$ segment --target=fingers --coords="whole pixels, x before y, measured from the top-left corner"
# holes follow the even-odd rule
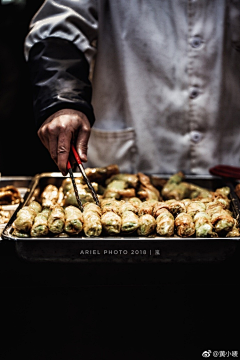
[[[57,123],[55,117],[55,121],[45,122],[41,127],[38,132],[39,137],[44,145],[49,151],[51,157],[58,167],[61,173],[65,176],[68,172],[66,168],[67,161],[69,157],[70,148],[70,144],[72,139],[72,133],[62,124]]]
[[[87,154],[88,142],[90,135],[90,126],[88,120],[87,123],[84,123],[81,128],[78,134],[75,146],[76,146],[76,149],[83,163],[87,161]]]
[[[44,145],[48,150],[52,158],[57,165],[60,171],[65,176],[68,172],[66,165],[69,158],[71,140],[72,141],[76,138],[76,148],[83,162],[87,162],[87,145],[90,134],[90,125],[86,116],[81,112],[69,109],[65,109],[59,111],[52,115],[43,123],[38,132],[38,135]]]
[[[72,133],[68,131],[65,132],[61,133],[60,133],[58,138],[57,151],[57,164],[59,169],[63,175],[64,176],[66,176],[68,172],[66,165],[69,158],[70,149],[70,145],[72,140]]]

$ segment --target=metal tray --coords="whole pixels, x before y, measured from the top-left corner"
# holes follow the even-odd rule
[[[28,205],[31,200],[36,199],[43,190],[48,184],[52,184],[60,186],[64,178],[60,173],[43,173],[38,175],[33,179],[31,188],[24,202],[19,205],[3,231],[2,238],[9,241],[14,241],[17,254],[21,258],[27,261],[40,262],[62,262],[73,263],[96,262],[125,262],[129,263],[144,262],[153,263],[157,262],[168,263],[172,262],[181,263],[222,262],[231,257],[235,252],[239,243],[239,237],[226,238],[221,237],[217,238],[185,238],[173,237],[169,238],[161,237],[140,237],[136,236],[130,237],[105,237],[89,238],[82,236],[78,237],[58,238],[47,237],[41,238],[18,238],[12,235],[12,224],[16,217],[16,215],[22,206]],[[185,181],[191,182],[197,185],[213,190],[228,185],[231,189],[230,197],[233,214],[238,220],[240,212],[240,203],[234,192],[234,188],[232,183],[226,183],[220,178],[212,176],[186,176]],[[169,176],[156,174],[151,177],[169,178]],[[74,176],[78,176],[77,172]]]
[[[19,177],[15,176],[17,177],[0,177],[0,188],[8,186],[15,186],[18,190],[20,193],[23,202],[25,197],[30,191],[30,189],[32,178],[33,177]],[[13,215],[14,211],[18,208],[19,204],[16,204],[12,205],[1,205],[1,208],[5,211],[9,212],[11,217]],[[0,224],[0,241],[1,239],[1,235],[6,225],[7,224]]]

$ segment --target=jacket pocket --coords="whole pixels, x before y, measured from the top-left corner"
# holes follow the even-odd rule
[[[112,131],[108,131],[92,128],[90,137],[88,145],[88,161],[86,165],[89,167],[100,167],[107,166],[111,164],[117,164],[119,167],[121,172],[135,172],[135,159],[136,151],[135,132],[133,128],[127,128],[123,130]]]
[[[230,27],[232,46],[238,51],[240,51],[240,0],[230,0],[229,3],[229,13]]]

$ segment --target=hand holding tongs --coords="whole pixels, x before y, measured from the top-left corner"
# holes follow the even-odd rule
[[[71,149],[75,159],[83,176],[84,179],[92,193],[92,195],[97,205],[100,206],[98,198],[96,193],[93,187],[86,174],[80,158],[73,144],[71,144]],[[80,199],[77,188],[75,180],[73,174],[72,168],[69,159],[67,163],[67,168],[71,177],[75,193],[78,204],[81,210],[82,212],[83,210],[83,205]]]

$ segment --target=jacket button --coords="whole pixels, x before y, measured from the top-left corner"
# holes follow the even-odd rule
[[[190,43],[193,48],[199,48],[202,44],[202,40],[200,36],[195,36],[191,39]]]
[[[192,87],[191,86],[190,91],[189,97],[192,99],[196,98],[199,94],[199,90],[198,87]]]
[[[189,136],[191,136],[191,140],[195,143],[199,143],[202,139],[203,138],[203,134],[197,131],[191,131],[191,135]]]

